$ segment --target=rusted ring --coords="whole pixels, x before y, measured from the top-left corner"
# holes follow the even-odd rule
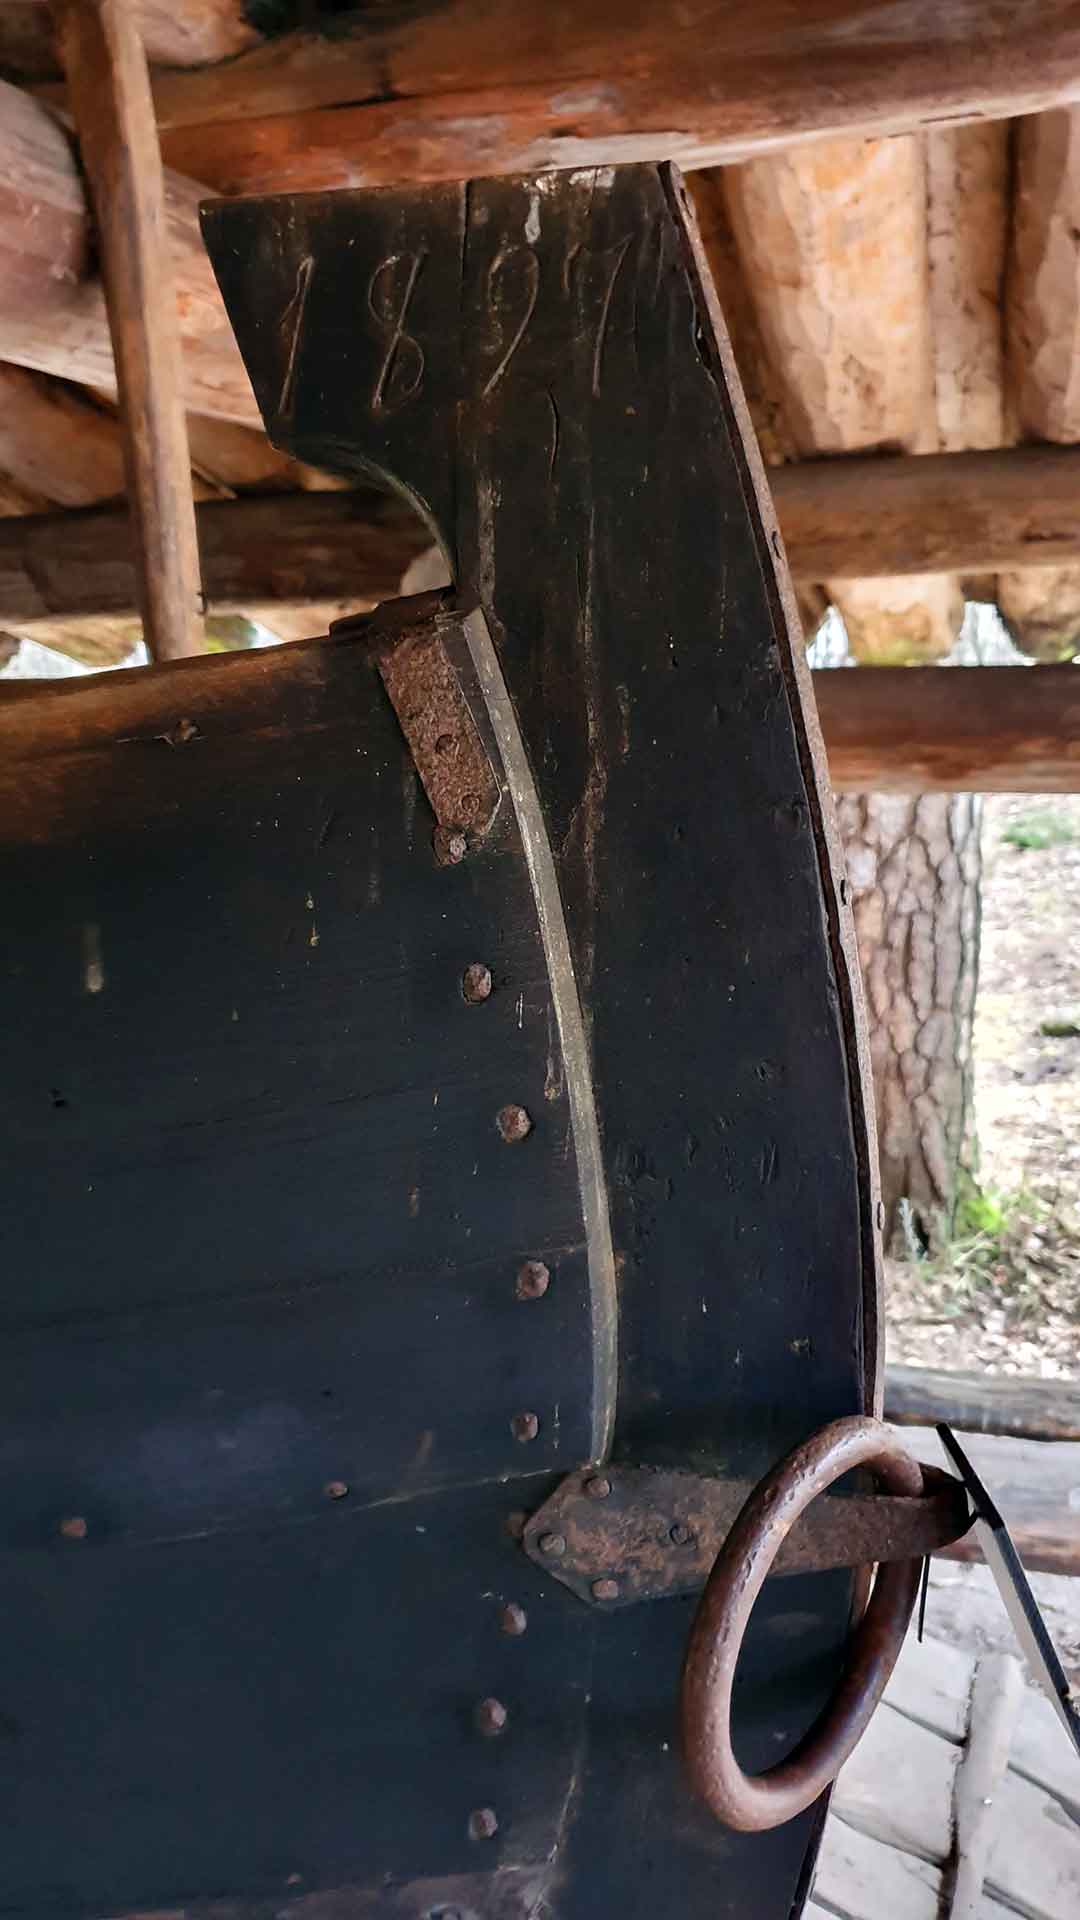
[[[693,1623],[683,1669],[681,1699],[684,1751],[692,1784],[719,1820],[740,1831],[761,1831],[782,1824],[810,1806],[833,1779],[858,1742],[884,1690],[904,1639],[919,1585],[921,1561],[910,1560],[879,1567],[870,1601],[853,1635],[844,1674],[829,1705],[789,1758],[755,1778],[744,1773],[733,1755],[730,1725],[732,1690],[739,1653],[751,1611],[778,1550],[796,1520],[817,1495],[854,1467],[871,1467],[891,1495],[918,1496],[923,1490],[923,1471],[881,1421],[858,1417],[834,1421],[792,1452],[759,1483],[739,1513],[715,1561]]]

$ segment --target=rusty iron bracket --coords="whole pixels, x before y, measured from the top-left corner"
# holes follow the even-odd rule
[[[461,682],[469,657],[464,618],[442,593],[427,593],[382,603],[372,614],[331,623],[331,637],[358,640],[368,651],[382,678],[436,821],[435,849],[442,863],[455,863],[489,830],[500,804],[501,788]]]
[[[612,1608],[701,1590],[724,1542],[754,1483],[653,1468],[609,1465],[571,1474],[525,1525],[522,1544],[532,1560],[590,1604]],[[797,1522],[770,1569],[778,1575],[923,1558],[960,1537],[972,1523],[967,1496],[961,1482],[935,1468],[923,1467],[925,1492],[919,1498],[872,1494],[822,1494]]]

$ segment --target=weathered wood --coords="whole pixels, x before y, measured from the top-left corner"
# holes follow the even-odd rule
[[[1039,569],[1074,559],[1080,548],[1080,450],[1064,447],[1035,446],[968,453],[927,454],[912,458],[857,457],[801,463],[772,470],[770,478],[793,573],[804,578],[869,578],[883,573],[988,572],[1010,566]]]
[[[846,454],[891,449],[923,454],[939,449],[929,297],[926,141],[913,134],[896,139],[819,142],[758,158],[724,173],[724,187],[737,247],[775,375],[784,390],[785,412],[802,456]],[[948,653],[961,623],[964,603],[956,580],[942,573],[888,577],[879,566],[854,579],[819,574],[843,618],[852,652],[862,664],[909,666]]]
[[[964,1650],[928,1636],[920,1640],[916,1634],[909,1631],[883,1697],[885,1701],[905,1717],[930,1728],[957,1745],[963,1741],[967,1723],[974,1664],[974,1657]]]
[[[948,1909],[949,1920],[979,1920],[987,1868],[1002,1828],[997,1796],[1009,1761],[1011,1743],[1024,1698],[1023,1671],[1017,1658],[999,1654],[980,1658],[975,1667],[966,1741],[955,1776],[953,1806],[953,1854],[946,1876],[950,1883]]]
[[[834,1816],[867,1836],[939,1867],[950,1855],[954,1783],[962,1749],[915,1722],[883,1701],[836,1780],[831,1806]]]
[[[1080,1440],[1080,1388],[1071,1382],[912,1367],[890,1364],[885,1371],[885,1417],[895,1424],[931,1426],[942,1420],[960,1431],[1005,1435],[1042,1441]]]
[[[835,1813],[836,1793],[834,1789],[832,1813],[826,1825],[813,1888],[830,1915],[843,1915],[845,1920],[877,1920],[885,1914],[889,1920],[940,1920],[940,1894],[942,1877],[940,1868],[900,1851],[849,1826]]]
[[[0,357],[115,393],[116,383],[104,294],[97,272],[93,228],[78,160],[70,137],[38,100],[0,81]],[[200,239],[197,211],[203,192],[194,182],[165,175],[168,244],[177,297],[183,355],[184,400],[188,408],[258,426],[258,412]]]
[[[1071,109],[1022,120],[1016,129],[1011,247],[1005,290],[1005,319],[1008,342],[1007,369],[1010,411],[1022,436],[1067,442],[1080,438],[1080,399],[1073,347],[1080,318],[1080,278],[1075,237],[1080,221],[1080,117]],[[998,605],[1018,645],[1041,660],[1068,659],[1080,649],[1080,570],[1074,551],[1060,569],[1036,574],[1004,573],[998,584]]]
[[[182,400],[177,309],[166,225],[163,176],[144,52],[129,0],[53,0],[59,38],[87,180],[94,205],[99,254],[120,400],[125,467],[134,543],[138,602],[148,651],[154,660],[178,658],[202,651],[201,597],[190,462]]]
[[[244,0],[132,0],[132,11],[149,60],[172,66],[196,66],[230,57],[258,44],[260,37],[248,19]],[[25,81],[52,79],[60,76],[60,66],[49,0],[5,0],[0,9],[0,72]]]
[[[1019,791],[1067,792],[1080,790],[1080,675],[1072,667],[965,668],[862,669],[816,673],[814,679],[819,715],[829,754],[830,774],[836,790],[908,793]]]
[[[905,1856],[942,1868],[950,1858],[953,1832],[952,1801],[962,1750],[883,1703],[835,1783],[832,1812],[845,1825]],[[999,1895],[1005,1905],[1043,1920],[1075,1920],[1080,1890],[1080,1827],[1063,1815],[1053,1798],[1010,1770],[1002,1776],[993,1809],[993,1846],[987,1859],[986,1891]]]
[[[158,117],[174,134],[171,161],[227,191],[401,183],[541,167],[601,164],[666,155],[686,165],[714,164],[812,135],[895,131],[958,116],[984,118],[1037,110],[1080,93],[1080,14],[1073,0],[1026,0],[989,14],[980,0],[942,0],[931,12],[918,0],[897,0],[883,17],[880,0],[816,0],[794,11],[785,0],[763,0],[751,19],[736,0],[706,0],[674,14],[642,0],[603,0],[584,8],[563,0],[539,16],[511,0],[454,0],[401,12],[366,9],[350,32],[327,40],[296,34],[203,73],[157,75]]]
[[[74,390],[26,369],[0,363],[0,471],[32,496],[69,508],[122,497],[125,483],[121,432],[117,421]]]
[[[351,482],[289,458],[272,446],[265,434],[219,417],[190,412],[187,419],[188,440],[193,469],[215,484],[241,492],[291,492],[297,490],[344,490]]]
[[[991,571],[1006,564],[1051,565],[1080,550],[1080,448],[1032,447],[967,454],[810,460],[771,468],[768,476],[792,575],[800,581],[900,573]],[[373,557],[370,540],[355,546],[365,494],[349,506],[288,495],[255,516],[247,507],[223,510],[214,544],[221,563],[246,573],[252,590],[264,599],[316,597],[367,585],[360,574]],[[232,428],[228,422],[192,416],[190,424],[194,462],[211,478],[242,489],[341,488],[340,480],[282,456],[260,435]],[[101,519],[96,531],[104,567],[118,564],[122,551],[122,524]],[[282,542],[290,551],[290,591],[270,586],[276,550]],[[314,549],[305,569],[304,541]],[[376,512],[374,524],[385,529],[386,523]],[[94,604],[81,598],[72,609]]]
[[[254,605],[279,605],[283,613],[318,602],[342,601],[360,605],[396,596],[404,569],[431,541],[416,514],[392,496],[365,491],[261,496],[202,504],[196,512],[205,599],[215,611],[245,610]],[[27,517],[16,527],[0,526],[0,621],[15,626],[78,615],[131,614],[135,607],[135,584],[126,514],[106,510]]]
[[[1001,1436],[971,1434],[965,1440],[965,1450],[1003,1515],[1028,1570],[1070,1574],[1080,1574],[1080,1442],[1040,1442]],[[944,1456],[937,1435],[932,1429],[910,1427],[899,1430],[903,1441],[919,1459],[941,1467]],[[976,1539],[969,1534],[941,1552],[944,1559],[980,1562],[982,1555]]]
[[[928,1635],[920,1642],[914,1633],[908,1635],[883,1698],[899,1713],[959,1745],[966,1733],[977,1657],[960,1647]],[[1049,1793],[1080,1818],[1080,1774],[1074,1750],[1049,1699],[1029,1676],[1029,1685],[1025,1688],[1010,1748],[1009,1764],[1013,1771]],[[940,1598],[931,1587],[927,1627],[934,1626],[935,1600]],[[1001,1618],[1007,1634],[1012,1635],[1002,1609]]]

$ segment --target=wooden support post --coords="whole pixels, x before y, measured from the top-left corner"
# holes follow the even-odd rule
[[[190,462],[182,401],[177,313],[167,238],[163,177],[145,58],[133,12],[126,0],[55,0],[59,39],[85,168],[96,212],[103,277],[124,427],[125,465],[135,541],[139,607],[150,657],[160,660],[184,657],[202,650],[201,592]]]

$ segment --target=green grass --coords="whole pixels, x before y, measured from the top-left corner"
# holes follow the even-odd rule
[[[1018,815],[1009,822],[1002,835],[1003,842],[1021,851],[1043,851],[1055,846],[1071,843],[1076,838],[1072,822],[1066,817],[1049,809],[1039,809]]]
[[[1045,1287],[1067,1271],[1074,1272],[1079,1246],[1076,1221],[1044,1198],[1023,1187],[1009,1194],[991,1187],[981,1188],[969,1175],[962,1186],[951,1235],[936,1251],[928,1255],[921,1271],[944,1319],[961,1318],[979,1312],[981,1303],[1003,1306],[1014,1324],[1037,1320],[1045,1312]]]

